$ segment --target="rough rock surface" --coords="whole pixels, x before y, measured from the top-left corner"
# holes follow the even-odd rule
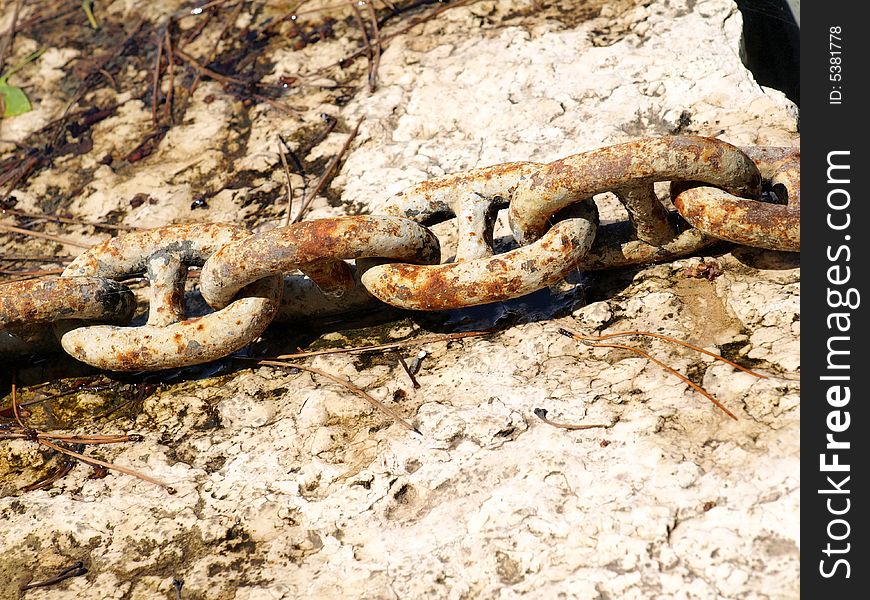
[[[615,273],[587,274],[556,290],[499,306],[327,336],[331,345],[407,337],[418,330],[498,325],[494,335],[427,345],[416,391],[391,354],[318,356],[308,364],[341,376],[393,406],[423,434],[411,434],[339,386],[301,374],[264,367],[160,385],[135,410],[102,425],[100,431],[140,431],[145,441],[88,451],[171,483],[177,494],[119,473],[92,480],[81,465],[46,491],[16,492],[44,458],[30,441],[2,442],[0,465],[17,465],[16,479],[4,474],[0,510],[0,597],[16,597],[20,583],[47,578],[77,559],[88,564],[88,575],[26,593],[26,598],[176,598],[172,579],[183,580],[184,599],[349,598],[797,598],[799,546],[799,271],[796,256],[725,246],[699,257]],[[283,177],[275,151],[275,134],[318,125],[318,113],[328,110],[345,125],[310,152],[332,157],[361,116],[361,131],[328,195],[315,201],[313,217],[363,210],[410,184],[448,172],[514,160],[544,161],[641,136],[677,132],[715,135],[735,144],[797,145],[797,110],[781,93],[757,86],[739,60],[741,16],[729,0],[626,2],[607,5],[541,2],[501,1],[458,7],[392,41],[381,59],[378,91],[361,90],[340,111],[320,92],[292,99],[302,112],[294,118],[259,103],[239,133],[237,103],[212,82],[202,82],[186,122],[172,129],[153,156],[122,172],[83,157],[94,176],[69,210],[95,220],[120,210],[125,223],[155,225],[184,220],[233,220],[264,229],[281,220],[250,198],[280,196]],[[587,347],[557,333],[560,326],[590,333],[649,330],[672,335],[750,365],[768,377],[760,380],[689,350],[658,340],[615,341],[634,344],[698,382],[739,417],[734,422],[678,379],[637,354],[620,349]],[[125,130],[149,127],[150,111],[141,102],[116,99],[123,107],[94,134],[95,157],[117,152]],[[275,51],[274,78],[327,64],[355,49],[355,42],[340,38],[312,49]],[[46,170],[17,195],[20,208],[36,209],[53,187],[78,185],[70,174]],[[3,123],[3,139],[37,129],[58,109],[45,103],[28,115]],[[541,406],[555,422],[600,423],[604,428],[573,431],[552,427],[533,415]],[[59,49],[39,63],[44,82],[74,50]],[[91,243],[101,239],[94,229],[67,227],[64,235]],[[189,204],[208,188],[210,211],[194,213]],[[95,391],[74,397],[82,405],[105,403]],[[229,185],[241,171],[262,172],[241,185]],[[143,192],[156,201],[130,206],[130,199]],[[129,3],[115,2],[107,10],[130,11]],[[1,244],[6,251],[24,244],[10,239]]]

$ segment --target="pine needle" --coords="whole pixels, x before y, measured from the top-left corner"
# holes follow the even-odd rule
[[[410,431],[422,435],[420,431],[415,428],[396,412],[360,388],[349,382],[336,376],[316,368],[301,364],[282,361],[268,360],[259,360],[257,364],[291,369],[294,368],[309,372],[328,379],[344,387],[353,393],[365,400],[375,408],[388,416]]]

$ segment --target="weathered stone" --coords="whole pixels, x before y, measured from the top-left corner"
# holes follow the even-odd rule
[[[104,424],[105,431],[141,431],[144,442],[87,451],[171,483],[176,494],[121,474],[91,480],[81,465],[49,489],[0,497],[0,597],[14,597],[22,581],[46,579],[76,560],[86,561],[90,573],[50,588],[28,591],[26,598],[174,598],[173,578],[184,580],[183,596],[212,600],[270,598],[465,598],[561,597],[677,598],[798,598],[799,519],[799,271],[796,258],[772,252],[728,248],[711,251],[722,275],[696,278],[696,257],[624,272],[585,274],[551,293],[443,317],[453,326],[505,325],[491,336],[427,345],[416,391],[393,355],[325,355],[309,364],[354,382],[410,420],[423,435],[410,433],[337,385],[308,374],[261,367],[183,383],[166,383],[143,401],[140,412]],[[343,205],[316,199],[312,217],[340,214],[352,207],[368,209],[412,183],[448,172],[513,160],[545,161],[634,137],[675,132],[715,135],[737,144],[797,144],[797,110],[781,93],[759,87],[739,61],[741,17],[729,0],[591,3],[506,1],[472,2],[392,40],[381,59],[377,92],[362,91],[338,111],[322,91],[288,99],[301,109],[300,120],[261,105],[250,112],[249,132],[239,133],[238,104],[213,83],[202,82],[187,121],[172,130],[154,155],[122,171],[101,165],[72,209],[95,219],[120,209],[126,223],[157,226],[179,219],[241,220],[261,228],[281,223],[280,207],[259,214],[247,200],[263,192],[284,199],[274,135],[322,125],[318,113],[330,110],[346,124],[366,119],[331,191]],[[629,350],[587,347],[558,333],[560,326],[592,334],[641,329],[671,335],[751,365],[769,378],[760,380],[690,350],[655,339],[614,339],[640,348],[700,383],[739,418],[734,422],[677,378]],[[277,78],[329,64],[357,48],[345,35],[296,52],[284,49],[271,56]],[[132,99],[94,133],[95,156],[121,150],[122,129],[147,128],[150,113]],[[24,486],[42,461],[32,444],[0,443],[0,465],[30,465],[12,480]],[[48,187],[70,185],[58,171],[44,171],[17,194],[24,208],[35,208]],[[419,317],[374,331],[382,341],[433,326],[433,317]],[[601,423],[608,427],[568,432],[538,420],[533,409],[544,408],[555,423]],[[311,152],[332,157],[347,135],[333,132]],[[189,209],[194,196],[216,190],[208,214]],[[261,173],[239,187],[223,189],[242,169]],[[129,200],[142,191],[157,201],[130,208]],[[96,242],[102,235],[80,228],[69,236]]]

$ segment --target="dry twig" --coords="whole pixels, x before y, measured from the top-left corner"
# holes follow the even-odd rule
[[[201,61],[200,64],[206,65],[214,61],[221,43],[225,35],[237,20],[243,7],[245,2],[243,1],[235,5],[235,9],[228,20],[226,20],[222,29],[215,41],[205,60]],[[190,87],[185,90],[185,94],[182,102],[186,105],[196,90],[205,71],[200,70],[197,73]]]
[[[175,83],[175,72],[174,55],[171,34],[171,21],[165,31],[165,43],[167,58],[167,70],[169,77],[167,94],[165,100],[163,115],[163,119],[167,124],[171,124],[173,120],[172,108]]]
[[[351,6],[355,20],[362,34],[364,44],[364,48],[368,58],[369,63],[368,74],[368,78],[369,88],[371,92],[375,92],[375,51],[371,43],[370,38],[356,0],[348,0],[348,4]]]
[[[451,9],[461,7],[481,0],[459,0],[459,1],[444,5],[420,17],[411,18],[407,25],[389,33],[381,35],[378,40],[382,43],[407,32],[417,26],[429,21],[434,18]],[[349,62],[366,53],[366,49],[362,48],[345,57],[332,65],[330,66],[339,66],[348,64]]]
[[[331,159],[323,173],[312,190],[307,194],[293,223],[297,223],[301,221],[308,210],[311,203],[314,199],[326,186],[331,179],[334,172],[342,159],[349,149],[351,144],[356,136],[363,120],[361,117],[343,145],[338,154]]]
[[[394,349],[394,352],[398,358],[398,362],[406,373],[415,389],[419,389],[421,387],[414,374],[406,362],[400,351]]]
[[[410,431],[422,435],[420,431],[415,428],[396,412],[360,388],[349,382],[319,369],[298,363],[270,360],[258,360],[257,363],[262,365],[303,370],[326,378],[344,387],[365,400],[374,407],[388,416]]]
[[[649,335],[700,351],[722,361],[732,365],[757,377],[764,377],[729,361],[718,355],[714,354],[682,341],[649,332],[637,332],[610,334],[603,336],[586,336],[560,327],[559,333],[595,347],[622,349],[637,353],[674,375],[713,403],[732,419],[738,420],[734,414],[704,389],[668,365],[637,348],[620,344],[589,343],[594,340],[605,339],[619,335]]]
[[[138,472],[132,469],[90,457],[54,442],[86,445],[116,443],[130,441],[140,441],[142,436],[130,435],[102,436],[98,435],[82,436],[74,436],[44,432],[33,428],[25,424],[17,400],[17,387],[13,374],[13,380],[11,388],[11,398],[12,410],[18,429],[8,430],[0,433],[0,439],[23,439],[30,440],[64,455],[93,466],[97,466],[127,474],[162,487],[172,494],[176,493],[175,489],[169,485],[159,480]]]
[[[370,68],[368,78],[370,91],[375,92],[377,85],[377,77],[382,51],[382,47],[379,28],[378,27],[378,20],[371,1],[365,4],[372,26],[372,34],[374,39],[373,48],[373,57]]]
[[[91,248],[91,244],[86,244],[72,240],[53,235],[12,226],[0,224],[0,231],[5,231],[48,240],[63,244],[64,244],[87,249]]]
[[[286,212],[284,225],[286,226],[290,224],[293,201],[293,190],[291,176],[283,146],[283,141],[279,139],[278,148],[278,152],[285,176],[286,180]]]
[[[13,39],[16,32],[16,28],[21,8],[23,4],[23,0],[17,0],[14,7],[12,20],[9,28],[0,45],[0,74],[2,74],[4,70],[6,55],[12,46]]]

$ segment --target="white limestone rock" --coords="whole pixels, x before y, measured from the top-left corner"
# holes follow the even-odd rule
[[[27,599],[174,597],[173,579],[184,580],[183,597],[228,599],[612,597],[627,598],[797,598],[799,546],[799,268],[796,260],[776,253],[740,249],[704,260],[718,262],[723,274],[710,280],[687,275],[697,257],[623,272],[586,275],[573,297],[540,309],[531,301],[492,306],[480,319],[512,318],[515,324],[487,337],[428,344],[416,391],[391,354],[370,358],[332,354],[310,364],[350,380],[409,419],[423,435],[410,433],[338,385],[301,373],[265,367],[234,372],[217,379],[166,384],[146,399],[138,417],[111,424],[142,433],[146,441],[88,451],[166,481],[177,494],[119,473],[91,481],[81,466],[48,489],[0,498],[3,558],[0,562],[0,596],[15,594],[22,580],[47,578],[77,559],[87,562],[89,574],[27,593]],[[317,200],[313,216],[339,213],[349,206],[367,208],[414,182],[452,171],[513,160],[546,161],[599,146],[680,129],[743,144],[797,144],[796,108],[778,92],[760,87],[739,61],[741,17],[730,0],[627,2],[603,5],[590,21],[573,2],[547,2],[550,20],[527,12],[534,2],[499,0],[457,8],[391,41],[381,60],[377,92],[362,91],[337,114],[345,124],[364,117],[359,136],[333,185],[345,208]],[[234,104],[205,82],[189,120],[143,164],[121,175],[101,169],[77,208],[99,217],[143,190],[161,202],[129,211],[127,221],[138,225],[206,217],[187,208],[205,174],[219,190],[230,175],[221,170],[220,148],[233,141]],[[769,378],[760,380],[665,340],[617,338],[690,375],[739,417],[733,421],[678,379],[631,351],[582,345],[558,333],[560,326],[591,334],[646,329],[680,338],[750,364]],[[250,137],[231,168],[258,169],[277,164],[272,133],[293,130],[301,121],[263,107],[251,112]],[[236,194],[225,191],[210,218],[236,218],[244,198],[266,185],[284,185],[278,169]],[[139,126],[148,116],[131,100],[94,144],[112,145],[108,129]],[[275,56],[275,79],[311,58],[310,50]],[[570,431],[549,426],[534,415],[542,407],[556,423],[603,423],[604,428]],[[52,175],[43,174],[20,197],[33,203]],[[18,442],[0,446],[0,457],[34,455]],[[324,109],[301,102],[304,123],[313,124]],[[332,154],[345,138],[335,133],[318,152]],[[323,46],[340,58],[349,48],[338,39]],[[408,321],[395,325],[392,335],[408,335]],[[205,104],[206,91],[219,99]]]

